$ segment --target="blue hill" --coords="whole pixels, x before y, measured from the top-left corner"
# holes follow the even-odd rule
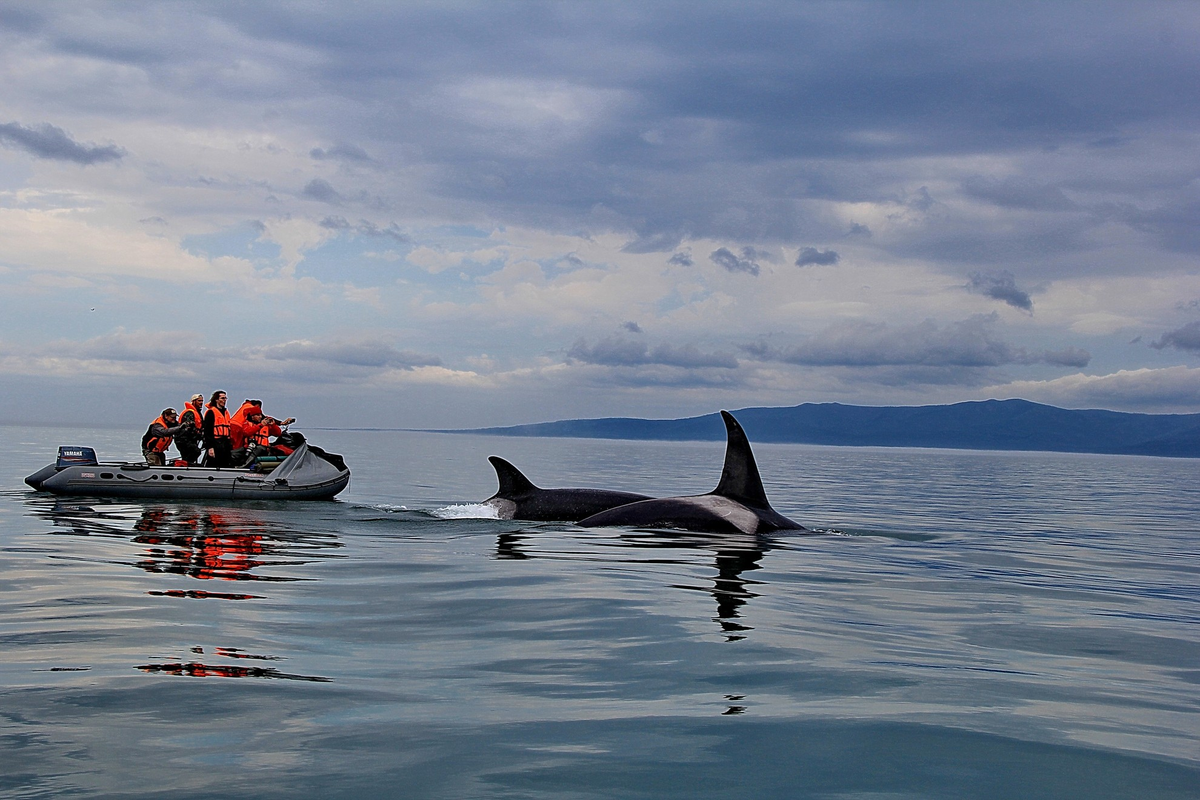
[[[779,408],[748,408],[734,411],[753,441],[858,446],[891,446],[1151,455],[1179,457],[1200,457],[1200,414],[1143,414],[1098,410],[1071,410],[1020,400],[991,400],[936,406],[900,407],[874,407],[831,404],[809,404]],[[724,428],[717,413],[675,420],[616,418],[561,421],[459,432],[509,436],[679,440],[723,440]]]

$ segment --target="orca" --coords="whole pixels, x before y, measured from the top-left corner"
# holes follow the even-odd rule
[[[777,513],[769,504],[752,451],[743,428],[729,412],[722,410],[721,414],[727,429],[727,446],[722,474],[717,487],[709,494],[644,500],[611,508],[580,520],[578,524],[586,528],[618,526],[673,529],[704,533],[764,534],[780,530],[806,530],[803,526]]]
[[[649,499],[647,495],[626,492],[581,488],[567,488],[545,489],[535,485],[511,463],[497,456],[489,456],[489,461],[495,469],[499,483],[498,492],[483,503],[496,509],[499,518],[532,521],[560,521],[575,522],[614,507]]]

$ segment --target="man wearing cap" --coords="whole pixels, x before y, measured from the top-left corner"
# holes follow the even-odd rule
[[[176,411],[172,408],[166,408],[161,414],[148,428],[142,439],[142,448],[146,463],[155,466],[165,466],[165,452],[172,442],[173,437],[179,433],[183,426],[179,424]]]
[[[179,421],[182,428],[175,438],[175,443],[182,457],[190,466],[198,465],[202,451],[200,445],[202,437],[204,411],[203,394],[194,394],[179,416]]]

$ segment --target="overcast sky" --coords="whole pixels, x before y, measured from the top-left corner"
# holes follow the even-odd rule
[[[644,2],[625,3],[0,3],[0,423],[56,420],[146,423],[165,407],[220,387],[314,426],[468,427],[594,416],[674,417],[749,406],[829,402],[896,406],[1017,397],[1064,406],[1159,412],[1200,412],[1200,3]]]

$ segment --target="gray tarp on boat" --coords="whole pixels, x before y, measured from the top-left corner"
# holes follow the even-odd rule
[[[35,489],[63,495],[73,495],[165,499],[330,499],[349,485],[350,473],[341,456],[326,452],[305,442],[269,473],[237,468],[150,466],[144,463],[52,464],[26,478],[26,483]]]

